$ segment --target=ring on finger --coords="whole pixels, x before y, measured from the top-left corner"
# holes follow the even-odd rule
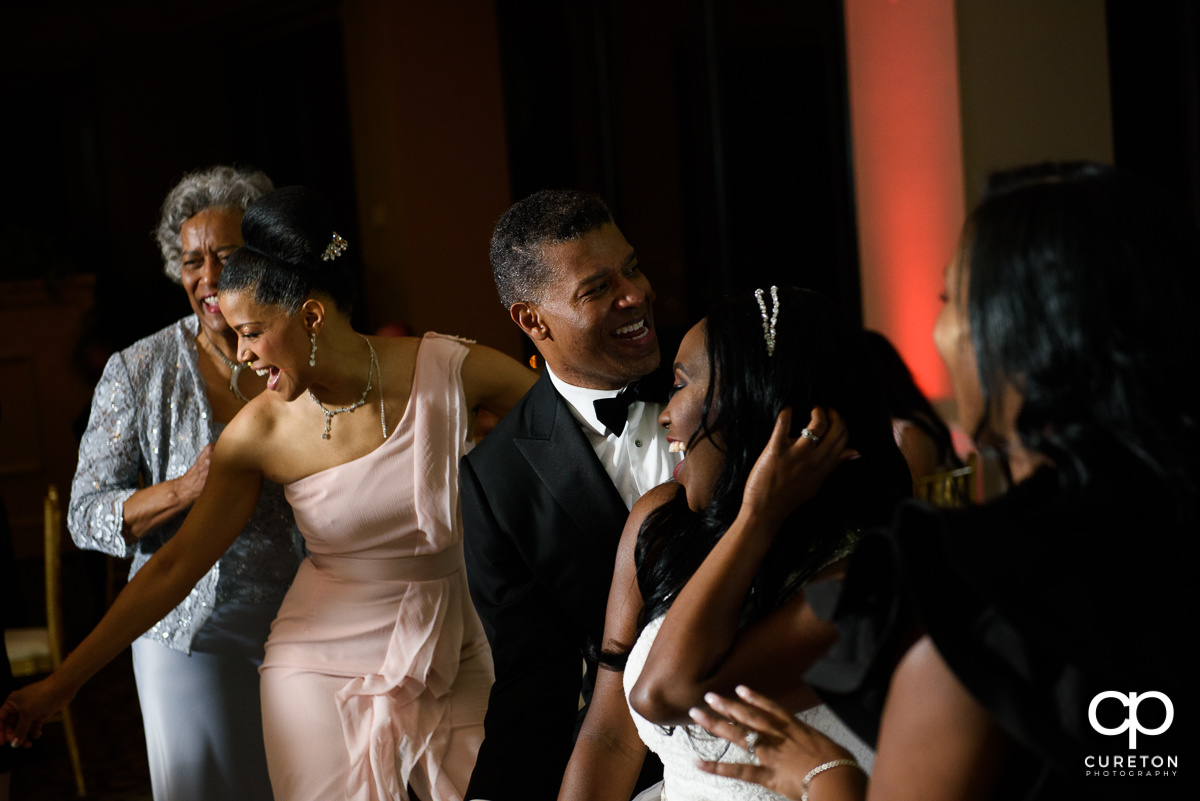
[[[800,433],[800,437],[812,440],[814,444],[820,443],[821,437],[809,428],[803,428]]]
[[[751,756],[755,756],[755,750],[760,738],[760,732],[753,730],[749,730],[745,736],[745,749]]]

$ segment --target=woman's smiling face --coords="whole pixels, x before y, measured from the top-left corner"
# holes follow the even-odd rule
[[[288,315],[284,309],[278,306],[260,304],[254,300],[253,290],[221,291],[220,305],[227,321],[238,337],[237,359],[258,371],[268,370],[267,390],[278,392],[288,401],[294,400],[306,389],[310,380],[307,371],[311,344],[299,315]]]
[[[218,303],[217,292],[218,280],[228,257],[243,244],[240,228],[243,212],[239,208],[209,207],[196,214],[184,222],[180,230],[181,258],[181,281],[188,295],[189,302],[204,328],[212,335],[223,335],[229,330]]]
[[[658,420],[667,429],[672,451],[685,450],[685,459],[675,468],[674,477],[685,490],[689,508],[699,513],[711,502],[714,487],[724,463],[724,452],[709,435],[696,436],[701,430],[704,402],[711,379],[711,371],[706,347],[706,321],[701,321],[689,331],[681,343],[673,369],[674,381],[671,398]],[[716,412],[715,407],[710,413],[710,423]]]

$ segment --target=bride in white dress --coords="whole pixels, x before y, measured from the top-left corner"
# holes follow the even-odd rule
[[[744,801],[780,798],[762,787],[699,771],[698,760],[753,761],[753,740],[740,747],[713,737],[691,721],[688,711],[703,706],[706,693],[730,693],[738,683],[762,687],[809,723],[846,745],[868,770],[872,753],[820,705],[800,676],[830,646],[836,633],[805,604],[803,586],[813,578],[837,575],[862,529],[886,524],[896,502],[911,491],[910,474],[892,439],[890,422],[860,350],[856,329],[826,300],[808,291],[773,288],[720,304],[683,339],[674,368],[673,397],[660,418],[674,447],[686,452],[673,481],[650,492],[635,505],[622,536],[608,602],[602,665],[592,702],[562,784],[559,799],[628,801],[649,747],[664,764],[664,782],[638,795],[639,801]],[[812,411],[806,427],[793,420],[791,409]]]

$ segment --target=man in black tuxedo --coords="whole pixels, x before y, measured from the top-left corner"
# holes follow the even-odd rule
[[[496,673],[485,724],[485,738],[466,798],[535,801],[555,799],[582,714],[580,697],[589,702],[597,664],[584,656],[589,646],[599,649],[617,546],[628,511],[641,494],[669,478],[679,456],[670,452],[657,418],[665,399],[666,382],[656,370],[661,359],[651,306],[655,296],[632,250],[599,197],[576,191],[542,191],[514,205],[497,223],[490,250],[500,300],[540,353],[545,367],[537,384],[460,465],[465,548],[471,594],[491,644]],[[644,399],[650,382],[665,390],[656,402]],[[658,382],[638,381],[654,372]]]

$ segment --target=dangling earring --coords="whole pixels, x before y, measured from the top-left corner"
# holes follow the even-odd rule
[[[310,333],[311,345],[311,349],[309,361],[309,366],[315,366],[316,362],[317,344],[317,336],[315,332]]]

